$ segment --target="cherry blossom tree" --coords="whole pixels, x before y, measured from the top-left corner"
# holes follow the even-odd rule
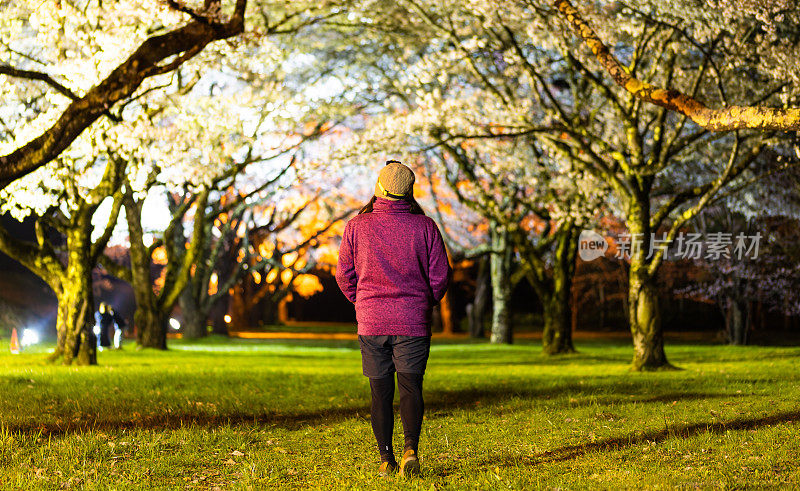
[[[226,96],[214,95],[208,97],[216,102],[227,101],[213,109],[197,95],[191,110],[187,104],[179,113],[160,114],[161,122],[153,125],[157,137],[151,136],[146,145],[149,150],[148,160],[138,161],[140,172],[146,170],[147,174],[142,183],[126,182],[124,201],[131,265],[129,269],[106,258],[103,264],[114,274],[132,284],[137,302],[137,310],[134,317],[140,346],[166,349],[166,336],[169,318],[176,304],[182,297],[189,336],[203,332],[208,314],[213,305],[248,272],[249,261],[238,258],[236,267],[220,272],[218,261],[225,261],[224,247],[238,256],[240,251],[250,257],[247,227],[254,227],[254,208],[274,198],[277,191],[286,189],[292,185],[292,179],[287,183],[284,178],[297,175],[292,159],[281,167],[270,165],[286,157],[288,153],[319,134],[322,126],[314,125],[307,134],[292,134],[292,129],[279,130],[271,110],[262,108],[250,133],[242,130],[250,115],[245,109],[243,117],[226,115],[237,98],[241,109],[246,108],[241,90]],[[146,230],[145,204],[155,188],[165,198],[170,220],[162,230]],[[220,112],[213,125],[205,121],[205,114]],[[195,137],[193,143],[179,139],[188,129]],[[160,276],[153,278],[152,271],[162,266]],[[267,262],[253,268],[254,272],[264,268]],[[204,144],[203,153],[198,155],[198,144]],[[162,149],[159,142],[171,142]]]
[[[717,196],[754,178],[754,165],[762,166],[773,156],[764,149],[786,143],[782,136],[764,132],[711,133],[686,117],[646,103],[623,88],[608,83],[591,68],[594,61],[564,29],[558,11],[544,4],[504,2],[441,5],[407,0],[371,14],[375,24],[392,27],[390,51],[396,58],[403,55],[416,63],[395,65],[385,63],[387,53],[380,50],[371,82],[388,72],[391,81],[383,99],[387,107],[422,107],[398,120],[405,123],[383,125],[377,133],[418,134],[420,121],[457,121],[456,140],[465,136],[501,139],[516,135],[534,136],[554,158],[568,163],[566,176],[586,176],[612,191],[605,205],[624,219],[631,235],[643,240],[630,256],[629,317],[634,344],[634,368],[640,370],[670,367],[664,354],[655,278],[663,258],[658,246],[672,242],[679,229]],[[643,83],[686,87],[691,96],[748,97],[757,102],[780,96],[784,85],[764,85],[761,77],[744,81],[740,72],[750,65],[715,43],[724,33],[718,23],[697,21],[690,31],[653,17],[646,12],[621,10],[612,4],[604,26],[617,32],[618,42],[630,47],[626,53],[627,71]],[[440,85],[450,77],[469,80],[483,92],[471,112],[462,104],[439,104],[449,96]],[[412,105],[405,101],[404,85],[412,85]],[[665,232],[663,239],[653,243],[654,233]],[[470,93],[452,99],[464,101],[474,94]],[[775,168],[785,164],[776,159]]]
[[[111,112],[113,106],[130,100],[141,87],[144,94],[153,88],[142,85],[171,72],[196,55],[209,43],[238,35],[243,32],[247,0],[237,0],[232,11],[226,12],[220,0],[208,0],[199,10],[175,1],[161,7],[138,2],[91,3],[53,2],[46,7],[40,2],[19,2],[4,13],[4,51],[12,56],[19,64],[3,64],[0,73],[6,79],[13,77],[51,89],[31,108],[32,120],[15,124],[13,139],[4,142],[0,150],[14,149],[0,157],[0,188],[53,160],[87,128],[103,116],[118,122],[122,117]],[[59,74],[48,73],[47,66],[56,66]],[[110,74],[103,76],[111,68]]]
[[[60,359],[68,366],[77,357],[78,365],[96,364],[95,344],[92,331],[94,323],[94,303],[92,289],[92,272],[113,233],[122,204],[121,186],[126,168],[125,163],[111,160],[105,143],[112,137],[102,133],[94,135],[94,142],[83,136],[82,143],[90,158],[60,158],[0,191],[1,210],[21,220],[30,213],[35,215],[36,241],[32,243],[18,240],[0,226],[0,249],[39,277],[52,288],[58,301],[58,310],[56,322],[57,340],[56,348],[50,359],[54,361]],[[110,203],[110,209],[106,209],[106,219],[101,225],[96,222],[104,216],[97,209]]]
[[[580,96],[590,109],[602,101],[613,109],[603,120],[573,128],[576,132],[568,138],[553,139],[553,144],[577,165],[608,181],[618,201],[618,209],[637,245],[630,249],[629,292],[629,319],[634,340],[634,369],[654,369],[670,366],[664,353],[655,276],[663,260],[663,251],[683,226],[719,195],[748,182],[755,166],[764,167],[772,160],[778,168],[784,164],[774,153],[765,153],[768,144],[781,146],[781,141],[768,134],[747,133],[715,134],[687,122],[687,116],[676,117],[664,108],[646,105],[627,91],[608,85],[590,69],[580,53],[566,44],[561,48],[568,66],[583,78],[589,91]],[[714,51],[717,36],[709,35],[707,50],[691,33],[641,15],[624,41],[632,47],[628,71],[649,84],[657,79],[687,86],[690,94],[707,93],[712,90],[722,94],[759,93],[758,87],[748,87],[734,70],[722,71],[714,68],[723,55]],[[769,98],[777,92],[774,86],[761,90],[759,98]],[[616,138],[611,131],[624,128],[624,138]],[[687,66],[702,66],[702,70],[688,70]],[[553,102],[559,112],[566,106]],[[581,87],[577,80],[570,85]]]
[[[281,75],[279,47],[271,39],[292,33],[331,14],[327,3],[273,2],[249,6],[256,14],[241,44],[206,46],[214,40],[236,37],[243,30],[246,1],[239,1],[231,9],[213,0],[198,8],[180,2],[162,6],[132,2],[104,4],[57,2],[54,16],[45,15],[41,4],[19,3],[0,22],[3,49],[9,62],[0,66],[0,78],[18,83],[2,84],[3,98],[0,109],[3,136],[0,152],[12,152],[0,158],[0,185],[13,182],[4,194],[8,206],[44,213],[48,206],[17,201],[21,190],[37,187],[49,191],[56,203],[62,190],[77,186],[57,166],[75,167],[74,162],[95,162],[94,167],[81,164],[93,173],[106,158],[126,167],[125,173],[115,173],[114,186],[96,186],[97,192],[116,193],[115,214],[123,207],[131,241],[132,269],[117,268],[120,276],[138,279],[134,283],[138,307],[136,318],[142,345],[163,347],[164,314],[175,302],[205,241],[203,219],[188,223],[193,231],[191,241],[179,237],[185,216],[213,214],[213,198],[220,195],[215,187],[242,161],[240,144],[217,137],[234,122],[258,127],[258,114],[231,111],[233,99],[198,98],[197,90],[206,90],[216,97],[220,83],[254,79],[276,84],[273,74]],[[172,220],[153,249],[142,212],[144,201],[155,187],[172,198]],[[153,254],[160,245],[169,262],[163,287],[154,293],[150,272]],[[107,151],[91,143],[107,132],[125,143]],[[79,268],[91,271],[104,246],[99,244]],[[275,91],[266,90],[259,103],[276,106]],[[220,112],[224,117],[212,117],[214,104],[230,104]],[[95,207],[103,199],[93,194],[91,206]],[[234,128],[229,135],[242,135],[242,128]],[[220,152],[208,150],[221,143]],[[273,127],[271,141],[279,136]],[[6,117],[15,113],[24,115],[20,118]],[[280,109],[291,113],[286,103]],[[27,174],[36,168],[40,175]]]
[[[723,248],[716,254],[700,254],[692,260],[705,271],[703,277],[694,284],[679,290],[679,294],[716,302],[725,320],[725,340],[731,344],[747,344],[755,319],[755,305],[764,306],[787,317],[800,315],[800,297],[797,282],[800,265],[800,239],[797,226],[800,215],[800,206],[796,191],[800,182],[800,177],[795,170],[769,176],[709,207],[694,221],[693,230],[706,236],[716,236],[723,239]]]

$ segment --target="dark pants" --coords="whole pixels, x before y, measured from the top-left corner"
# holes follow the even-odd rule
[[[395,389],[394,372],[397,372],[397,380],[400,396],[400,412],[404,433],[404,450],[412,449],[417,452],[424,410],[424,403],[422,395],[422,384],[430,348],[430,337],[396,336],[360,336],[359,341],[361,348],[363,374],[370,378],[371,398],[371,418],[372,426],[382,461],[395,461],[392,446],[392,438],[394,419],[392,403]]]

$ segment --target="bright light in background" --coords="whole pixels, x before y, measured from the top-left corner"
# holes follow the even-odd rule
[[[179,330],[181,326],[180,322],[176,319],[174,318],[170,318],[169,321],[170,327],[175,330]]]
[[[20,343],[22,347],[29,346],[36,344],[40,341],[40,337],[39,333],[35,330],[30,328],[25,328],[22,332],[22,337],[21,335]]]
[[[224,317],[224,321],[229,324],[230,324],[232,319],[230,315],[226,314]]]

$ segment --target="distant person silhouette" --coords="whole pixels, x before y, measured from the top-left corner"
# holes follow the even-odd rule
[[[381,459],[379,475],[385,476],[399,468],[392,448],[394,377],[396,371],[400,397],[400,410],[404,433],[404,452],[399,467],[400,475],[416,475],[421,471],[417,454],[424,409],[422,384],[430,349],[432,307],[443,298],[449,281],[450,268],[442,236],[433,220],[426,216],[413,197],[414,172],[398,161],[389,161],[381,171],[375,189],[375,194],[359,214],[347,223],[342,238],[336,275],[337,282],[346,297],[355,304],[363,374],[369,378],[371,390],[371,421]]]
[[[111,331],[113,328],[114,319],[110,307],[105,302],[101,302],[95,315],[96,325],[96,334],[98,338],[98,349],[109,348],[112,344],[111,340],[113,335]]]
[[[112,339],[113,337],[113,345],[115,349],[119,349],[121,346],[121,342],[124,329],[126,325],[125,321],[112,307],[108,306],[108,309],[111,315],[114,329]]]

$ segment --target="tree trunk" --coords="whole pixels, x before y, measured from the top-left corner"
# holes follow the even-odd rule
[[[228,314],[231,301],[230,295],[226,295],[221,301],[215,303],[212,307],[209,317],[209,321],[212,328],[212,333],[227,336],[229,335],[228,325],[225,321],[225,316]]]
[[[509,242],[508,230],[494,222],[491,229],[492,251],[490,258],[493,309],[492,314],[491,342],[496,344],[503,343],[509,344],[513,343],[512,334],[512,329],[510,321],[509,303],[511,294],[510,276],[511,256],[512,251]]]
[[[634,348],[633,369],[637,371],[645,371],[672,368],[665,356],[661,317],[659,309],[658,293],[654,279],[643,270],[644,266],[632,261],[629,280],[629,321],[632,334]]]
[[[252,322],[248,324],[248,327],[259,325],[277,325],[281,324],[280,314],[279,310],[280,306],[280,300],[276,301],[273,297],[267,296],[260,301],[260,315]]]
[[[208,334],[207,325],[207,316],[203,313],[201,308],[197,303],[197,296],[192,291],[191,285],[188,285],[182,293],[179,300],[183,317],[182,332],[185,339],[196,339],[204,337]]]
[[[278,319],[278,323],[281,325],[286,325],[291,319],[289,315],[288,305],[292,300],[293,298],[291,294],[288,294],[281,299],[278,303],[277,307]]]
[[[62,284],[62,290],[57,297],[58,301],[58,307],[56,324],[57,332],[57,347],[51,358],[54,361],[60,357],[64,365],[71,365],[74,359],[78,365],[97,365],[96,349],[97,341],[93,331],[94,321],[93,297],[91,285],[91,273],[89,272],[82,278],[65,278]],[[75,268],[76,270],[85,268]]]
[[[65,234],[68,253],[67,266],[64,276],[60,279],[60,287],[57,291],[58,308],[56,325],[57,329],[57,347],[50,359],[54,361],[61,357],[63,365],[71,365],[74,359],[79,365],[97,365],[96,349],[97,341],[93,331],[94,323],[94,304],[92,284],[92,270],[94,266],[91,259],[92,242],[91,237],[91,212],[87,209],[75,214],[76,224]]]
[[[254,309],[252,303],[248,301],[247,278],[233,287],[233,291],[229,296],[229,306],[227,312],[231,320],[225,323],[229,329],[232,327],[234,331],[246,329],[252,326],[250,317]],[[267,286],[262,287],[267,289]]]
[[[442,332],[442,323],[440,305],[435,305],[431,310],[431,332]]]
[[[206,318],[198,309],[182,309],[183,315],[183,337],[187,339],[199,339],[207,336],[208,332]]]
[[[664,343],[657,285],[655,279],[657,264],[652,262],[656,258],[650,258],[651,237],[650,220],[650,204],[648,199],[631,202],[630,211],[626,220],[630,234],[630,264],[628,278],[628,315],[634,350],[632,368],[636,371],[649,371],[675,368],[667,361],[664,349]]]
[[[136,310],[134,314],[134,322],[137,334],[137,343],[141,347],[161,349],[166,350],[166,333],[168,317],[162,310],[158,303],[151,280],[149,255],[146,248],[132,238],[130,251],[131,255],[131,271],[133,279],[132,286],[136,303]]]
[[[136,310],[134,314],[134,320],[137,336],[137,342],[140,347],[154,348],[166,350],[166,333],[168,316],[164,313],[153,288],[153,283],[150,270],[151,260],[149,248],[144,245],[141,218],[142,201],[134,201],[133,195],[129,192],[124,199],[124,203],[130,238],[131,282],[136,303]]]
[[[543,348],[544,352],[551,355],[565,353],[573,353],[575,350],[572,341],[572,328],[570,302],[570,291],[564,287],[562,281],[554,282],[555,290],[550,299],[543,303],[544,326],[543,333]],[[560,282],[562,286],[558,286]]]
[[[288,310],[288,304],[292,299],[291,293],[288,288],[279,286],[275,291],[259,297],[258,301],[261,306],[261,315],[254,320],[254,325],[260,326],[265,324],[270,325],[285,325],[289,319]],[[269,290],[262,290],[258,293],[261,293]]]
[[[577,249],[578,230],[568,224],[564,229],[559,231],[559,235],[554,257],[552,272],[552,290],[542,299],[544,320],[543,339],[543,351],[548,354],[573,353],[575,351],[572,341],[572,323],[571,288]]]
[[[604,282],[601,278],[598,282],[598,306],[599,310],[598,323],[598,330],[604,330],[606,322],[606,309],[605,286]]]
[[[468,307],[469,331],[470,337],[477,338],[484,338],[484,330],[483,321],[488,299],[490,279],[489,270],[489,259],[483,256],[479,261],[474,300]]]
[[[726,331],[728,344],[735,345],[746,345],[746,333],[747,329],[746,316],[745,312],[746,308],[743,303],[732,297],[727,297],[724,302],[725,304],[725,311],[723,312],[726,322]]]
[[[442,332],[446,334],[453,334],[454,330],[454,321],[450,304],[450,298],[449,293],[446,292],[439,305],[441,318]]]
[[[163,350],[167,350],[166,339],[166,334],[168,322],[168,317],[157,308],[141,308],[139,302],[140,296],[137,294],[137,309],[134,315],[134,321],[137,326],[137,341],[140,347],[145,348],[153,348]]]

